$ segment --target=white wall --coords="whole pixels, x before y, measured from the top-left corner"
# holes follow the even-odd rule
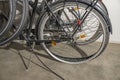
[[[109,12],[111,21],[113,26],[113,34],[111,35],[110,42],[115,43],[120,43],[120,0],[103,0],[103,1],[107,7]]]

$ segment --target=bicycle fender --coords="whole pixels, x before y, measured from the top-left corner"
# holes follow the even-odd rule
[[[92,7],[94,7],[95,11],[96,10],[102,15],[106,22],[108,26],[108,29],[111,34],[113,33],[112,28],[111,20],[110,19],[108,14],[106,13],[108,13],[105,8],[107,7],[102,8],[104,7],[100,6],[101,5],[103,4],[100,4],[99,0],[98,3],[94,6],[91,5],[91,2],[93,1],[87,0],[77,0],[80,1],[82,3],[86,4]],[[105,10],[104,11],[104,9],[105,9]]]
[[[108,26],[108,29],[111,34],[113,33],[111,21],[108,14],[105,13],[104,10],[97,5],[96,4],[95,8],[103,17],[105,20]]]

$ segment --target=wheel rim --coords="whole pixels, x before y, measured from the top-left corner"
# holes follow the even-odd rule
[[[18,17],[17,15],[18,15],[19,12],[19,9],[18,8],[19,8],[19,6],[17,6],[16,11],[18,11],[18,13],[16,12],[16,15],[14,19],[14,23],[13,24],[16,26],[12,26],[12,28],[11,29],[9,29],[9,31],[7,32],[7,34],[10,34],[6,37],[6,36],[4,36],[1,38],[1,40],[0,40],[0,46],[5,44],[8,43],[19,36],[19,34],[21,34],[21,32],[24,29],[24,25],[25,25],[27,19],[27,15],[28,15],[28,1],[27,0],[16,0],[17,3],[15,5],[17,5],[19,1],[21,1],[22,2],[22,9],[21,10],[23,11],[21,12],[20,19],[19,18],[17,18]],[[14,23],[17,23],[17,24],[14,24]],[[11,34],[8,33],[10,32]],[[17,16],[17,17],[16,17]],[[11,31],[12,30],[12,31]]]
[[[60,43],[60,42],[58,43],[53,41],[49,44],[43,43],[42,44],[46,51],[54,58],[62,62],[73,64],[76,64],[85,62],[95,58],[101,54],[104,50],[108,41],[107,37],[108,37],[105,27],[106,23],[103,21],[105,20],[101,21],[103,19],[99,19],[99,17],[97,17],[102,26],[101,25],[102,31],[99,37],[98,38],[100,39],[96,40],[95,41],[97,42],[92,42],[85,45],[76,44],[78,43],[76,42],[75,41],[71,43],[71,42],[66,41],[65,43],[65,41]],[[52,35],[53,37],[53,33],[49,32],[50,33],[46,32],[43,31],[46,31],[45,28],[43,28],[44,25],[46,24],[44,22],[41,27],[42,27],[41,33],[41,35],[40,39],[50,39],[49,36]],[[73,47],[77,48],[77,50],[76,48],[74,52],[72,48],[69,48],[71,47]],[[44,17],[47,19],[45,20],[43,21],[46,22],[47,22],[48,17]],[[81,54],[77,53],[79,52],[78,49],[80,50],[81,52]],[[94,13],[96,14],[100,16],[100,14]],[[97,49],[96,49],[98,46],[99,44],[99,48]],[[103,39],[100,38],[104,37],[103,38]],[[48,28],[47,26],[46,29]],[[74,54],[76,53],[77,55]],[[47,38],[46,36],[47,34]],[[65,46],[66,44],[67,46]],[[66,4],[67,6],[67,3]],[[49,27],[50,29],[50,26]],[[69,47],[68,46],[69,46],[71,46]],[[93,54],[90,54],[91,53]]]

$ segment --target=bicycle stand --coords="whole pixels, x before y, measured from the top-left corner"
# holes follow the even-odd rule
[[[25,58],[24,55],[23,57],[20,51],[18,51],[18,53],[22,62],[24,66],[26,71],[30,71],[28,70],[31,64],[32,63],[43,68],[44,69],[52,73],[62,80],[66,80],[64,78],[55,72],[51,69],[48,67],[50,66],[48,66],[40,59],[38,55],[33,53],[34,51],[35,44],[34,42],[32,47],[30,47],[30,52],[31,52],[29,56],[29,58]],[[43,66],[39,65],[39,64],[34,62],[33,60],[32,62],[32,55],[34,54],[37,60],[41,63],[42,63]],[[27,63],[24,59],[28,60],[28,61]]]

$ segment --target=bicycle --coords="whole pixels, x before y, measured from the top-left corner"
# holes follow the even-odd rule
[[[40,19],[39,27],[37,29],[38,39],[41,40],[52,40],[51,43],[43,42],[42,45],[46,51],[48,53],[54,58],[59,61],[66,63],[75,64],[79,63],[83,63],[87,61],[91,60],[97,57],[103,52],[107,45],[109,40],[109,29],[104,27],[108,25],[104,23],[104,19],[103,21],[101,17],[101,22],[96,19],[95,18],[95,22],[97,20],[102,25],[99,31],[99,33],[103,33],[101,34],[103,35],[99,34],[101,35],[97,38],[97,40],[94,37],[95,40],[92,41],[92,43],[88,41],[87,43],[88,44],[82,45],[87,41],[80,40],[79,42],[79,38],[86,37],[86,34],[80,35],[78,35],[83,33],[79,33],[85,30],[83,29],[82,28],[86,28],[82,25],[83,26],[79,29],[80,26],[73,28],[71,26],[72,23],[69,24],[69,22],[64,22],[68,19],[64,20],[63,17],[61,17],[53,15],[56,14],[61,10],[65,9],[68,10],[65,8],[67,5],[67,7],[71,9],[71,7],[68,7],[69,6],[73,6],[74,4],[74,10],[77,6],[77,9],[75,10],[79,10],[78,5],[82,7],[83,7],[85,11],[86,7],[88,10],[88,14],[90,14],[92,12],[96,15],[100,18],[100,14],[95,11],[87,8],[90,3],[87,2],[88,5],[86,5],[84,1],[78,1],[78,4],[74,1],[76,0],[70,0],[70,1],[63,2],[65,1],[59,1],[53,4],[53,6],[50,10],[51,12],[55,12],[53,13],[55,14],[46,12],[44,14],[43,12],[43,17],[41,18]],[[49,28],[52,26],[46,26],[47,25],[47,21],[51,20],[50,18],[51,16],[55,18],[59,24],[58,27],[55,27],[56,26],[55,24],[51,25],[54,26],[53,28]],[[100,41],[99,42],[96,47],[100,46],[99,47],[96,51],[96,48],[93,52],[94,47],[90,47],[97,43],[94,42],[97,41],[101,36],[104,39]],[[81,25],[82,21],[80,20],[79,19],[81,19],[78,14],[78,21],[76,21],[77,25]],[[98,28],[94,30],[98,32]],[[72,22],[74,23],[76,22],[74,22],[76,19]],[[91,41],[91,36],[88,40],[90,39]],[[96,5],[94,4],[93,4],[91,5]],[[86,18],[88,16],[87,14]],[[65,7],[64,7],[62,6],[66,6]],[[65,26],[67,25],[68,27]],[[101,44],[99,43],[102,42]],[[92,51],[87,51],[90,50]],[[90,6],[88,7],[90,8]],[[89,12],[90,10],[91,12]],[[54,21],[53,23],[55,23]],[[82,44],[80,43],[84,43]],[[63,12],[64,14],[64,11]],[[83,19],[84,21],[84,18]],[[93,37],[93,34],[92,35]]]
[[[109,35],[111,31],[111,24],[107,11],[103,10],[103,8],[97,5],[99,1],[99,0],[88,1],[78,0],[64,0],[56,1],[52,3],[49,3],[49,0],[43,0],[41,5],[38,6],[38,0],[35,0],[35,2],[29,2],[32,8],[32,12],[29,12],[29,16],[31,16],[31,18],[29,17],[27,17],[28,21],[27,26],[25,29],[23,25],[17,29],[14,35],[12,35],[12,39],[10,36],[10,39],[3,42],[3,43],[8,42],[12,40],[19,35],[20,35],[21,39],[26,40],[29,46],[31,46],[35,41],[36,45],[38,43],[42,45],[48,54],[54,58],[55,59],[62,62],[67,63],[74,64],[83,63],[87,61],[91,60],[97,57],[104,51],[107,46],[109,39]],[[35,14],[37,13],[39,17],[37,20],[37,23],[35,23],[36,25],[34,29],[32,29],[33,22],[35,18],[36,15]],[[95,49],[93,45],[97,45],[98,49],[98,50]],[[92,32],[86,32],[90,30],[90,29],[94,29],[94,31]],[[26,15],[27,13],[28,5],[24,8],[26,8]],[[93,25],[92,21],[95,22],[94,25],[90,26],[92,23]],[[26,4],[28,3],[27,0],[26,1],[25,5]],[[67,53],[67,50],[69,54],[65,54]],[[90,36],[87,35],[90,33]],[[97,31],[97,36],[96,34]],[[95,51],[92,50],[94,49]],[[92,44],[92,48],[91,46]]]

